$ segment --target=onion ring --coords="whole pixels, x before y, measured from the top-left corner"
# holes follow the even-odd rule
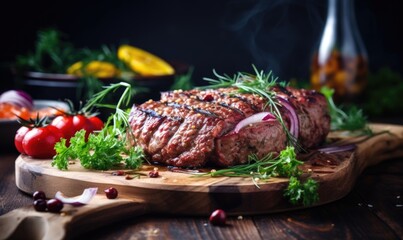
[[[244,119],[237,124],[234,129],[234,132],[237,133],[243,128],[248,125],[261,122],[270,121],[276,120],[276,118],[272,113],[268,112],[262,112],[255,114],[248,117]]]
[[[293,135],[296,138],[294,139],[298,139],[299,135],[299,120],[297,115],[295,109],[289,101],[284,98],[279,96],[278,99],[282,105],[283,106],[290,112],[290,126],[289,130],[292,136]]]
[[[55,198],[61,201],[66,204],[70,204],[76,206],[84,205],[89,203],[92,198],[96,195],[98,188],[94,187],[96,188],[86,188],[81,195],[74,197],[68,197],[64,196],[62,192],[59,191],[55,194]]]
[[[335,146],[330,146],[317,149],[317,151],[324,153],[328,153],[328,154],[332,153],[348,151],[354,150],[356,147],[356,145],[354,144],[349,144],[345,145]]]

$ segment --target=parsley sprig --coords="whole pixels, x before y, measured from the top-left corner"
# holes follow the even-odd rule
[[[297,159],[294,147],[289,146],[282,150],[279,155],[274,157],[271,153],[260,159],[255,155],[250,155],[248,158],[248,163],[242,165],[238,165],[224,169],[215,170],[200,176],[208,175],[215,177],[251,177],[256,186],[259,187],[258,182],[260,180],[266,180],[273,177],[284,177],[289,178],[289,184],[283,195],[288,197],[292,204],[297,204],[301,203],[306,206],[312,205],[319,200],[317,189],[318,189],[318,184],[314,179],[309,178],[304,182],[301,181],[301,176],[303,172],[298,167],[304,163]]]
[[[62,170],[67,170],[69,162],[79,160],[83,167],[89,169],[106,170],[124,164],[126,168],[133,169],[138,169],[142,164],[145,159],[145,156],[142,149],[138,147],[131,147],[127,144],[130,138],[130,129],[128,121],[128,112],[122,109],[122,105],[129,105],[131,94],[131,85],[123,82],[111,85],[95,95],[86,105],[83,109],[88,109],[97,106],[106,107],[115,109],[115,113],[110,116],[107,121],[104,128],[99,133],[90,133],[86,142],[84,130],[78,131],[70,140],[70,145],[66,146],[66,139],[63,139],[55,145],[56,154],[51,164]],[[109,94],[115,91],[122,86],[126,88],[116,106],[107,104],[101,104],[102,100]]]

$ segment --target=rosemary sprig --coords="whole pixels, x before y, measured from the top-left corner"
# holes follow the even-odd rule
[[[285,124],[279,109],[281,105],[276,97],[277,93],[271,89],[276,86],[286,87],[286,82],[279,82],[277,77],[274,77],[271,71],[267,74],[262,71],[258,71],[254,65],[253,67],[256,75],[240,72],[231,77],[225,74],[220,76],[215,70],[213,72],[217,79],[205,78],[211,85],[199,89],[235,87],[239,93],[250,93],[258,95],[267,100],[267,104],[264,108],[270,107],[270,110],[281,124],[287,135],[288,142],[288,146],[276,157],[270,154],[260,159],[255,155],[248,156],[248,163],[243,165],[239,165],[225,169],[213,171],[207,174],[213,177],[219,176],[236,177],[251,177],[256,186],[259,187],[258,180],[266,180],[272,177],[285,177],[289,178],[289,184],[283,195],[289,198],[292,204],[296,204],[301,203],[306,206],[314,204],[319,199],[317,190],[318,188],[318,183],[309,177],[304,183],[300,179],[302,172],[298,167],[304,163],[297,160],[295,150],[300,150],[301,148],[294,136],[292,136]]]
[[[301,150],[301,146],[300,146],[295,138],[289,131],[285,124],[279,109],[280,104],[276,96],[276,92],[271,89],[276,86],[280,86],[284,87],[287,85],[286,82],[278,80],[278,77],[275,77],[272,72],[266,73],[262,70],[260,71],[253,65],[252,65],[255,72],[255,75],[249,73],[239,72],[232,77],[226,74],[222,75],[218,74],[214,69],[213,72],[217,79],[208,78],[204,78],[204,80],[208,81],[211,85],[200,87],[198,89],[211,89],[222,88],[235,87],[241,93],[250,93],[258,95],[266,99],[268,104],[264,108],[269,107],[271,111],[280,123],[286,133],[289,145],[295,146],[297,150]]]
[[[285,177],[290,179],[289,184],[283,195],[289,197],[291,204],[296,204],[301,203],[306,206],[314,204],[319,198],[317,191],[318,187],[318,183],[310,177],[303,183],[300,178],[303,172],[298,167],[304,163],[297,159],[294,147],[289,146],[281,152],[275,158],[271,153],[260,159],[255,155],[250,155],[248,158],[248,163],[241,165],[237,165],[229,168],[216,170],[205,174],[197,175],[202,176],[208,175],[212,177],[251,177],[255,185],[259,188],[258,180],[266,180],[273,177]]]

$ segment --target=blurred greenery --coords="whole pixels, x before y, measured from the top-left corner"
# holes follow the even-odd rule
[[[368,76],[368,84],[359,102],[355,103],[351,107],[357,107],[363,110],[364,114],[369,117],[399,117],[403,116],[403,78],[400,73],[388,67],[382,67],[376,71],[370,72]],[[291,79],[289,82],[290,85],[298,88],[302,88],[311,89],[310,81],[303,79]],[[344,104],[347,111],[350,104]]]
[[[171,90],[179,90],[177,89],[187,90],[191,89],[194,87],[192,79],[193,71],[194,71],[194,67],[190,67],[187,73],[180,75],[176,76],[174,80],[174,82],[171,87]]]
[[[370,73],[368,77],[368,83],[367,88],[365,92],[364,98],[365,100],[362,107],[364,111],[367,115],[376,117],[395,116],[401,116],[403,113],[403,79],[401,75],[397,72],[387,67],[383,67],[374,73]]]
[[[113,46],[109,46],[103,45],[98,49],[80,48],[82,49],[75,48],[72,43],[67,41],[65,34],[53,28],[37,31],[37,39],[33,50],[24,55],[17,56],[13,67],[15,68],[17,76],[17,84],[22,86],[24,81],[26,72],[56,73],[61,74],[65,74],[69,72],[69,68],[80,63],[77,71],[82,74],[77,75],[78,81],[77,96],[82,99],[89,99],[95,93],[101,91],[106,82],[115,81],[113,82],[122,81],[129,82],[135,90],[133,93],[144,92],[150,90],[145,87],[141,87],[133,80],[138,73],[134,71],[121,60],[118,58],[117,49]],[[105,77],[110,79],[105,82],[103,78],[91,72],[86,72],[86,66],[95,61],[99,61],[112,64],[117,70],[113,77]],[[174,89],[189,89],[193,87],[192,79],[193,68],[190,68],[188,72],[175,75],[174,84],[169,88]]]
[[[36,44],[33,52],[29,52],[29,53],[25,55],[21,55],[17,56],[16,61],[16,65],[17,71],[23,72],[28,71],[32,71],[48,73],[65,73],[67,68],[79,58],[77,55],[79,55],[75,49],[72,44],[64,40],[62,33],[54,29],[47,29],[38,31]]]

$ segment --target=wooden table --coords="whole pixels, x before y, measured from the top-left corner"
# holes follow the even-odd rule
[[[379,165],[369,168],[360,176],[353,191],[343,199],[323,206],[296,211],[254,216],[234,216],[227,219],[227,226],[219,227],[209,224],[207,217],[193,217],[148,215],[126,219],[107,227],[86,233],[81,239],[213,239],[403,239],[403,159],[393,159]],[[14,153],[0,153],[0,216],[16,208],[32,204],[32,198],[18,189],[15,184],[14,162],[18,155]]]

